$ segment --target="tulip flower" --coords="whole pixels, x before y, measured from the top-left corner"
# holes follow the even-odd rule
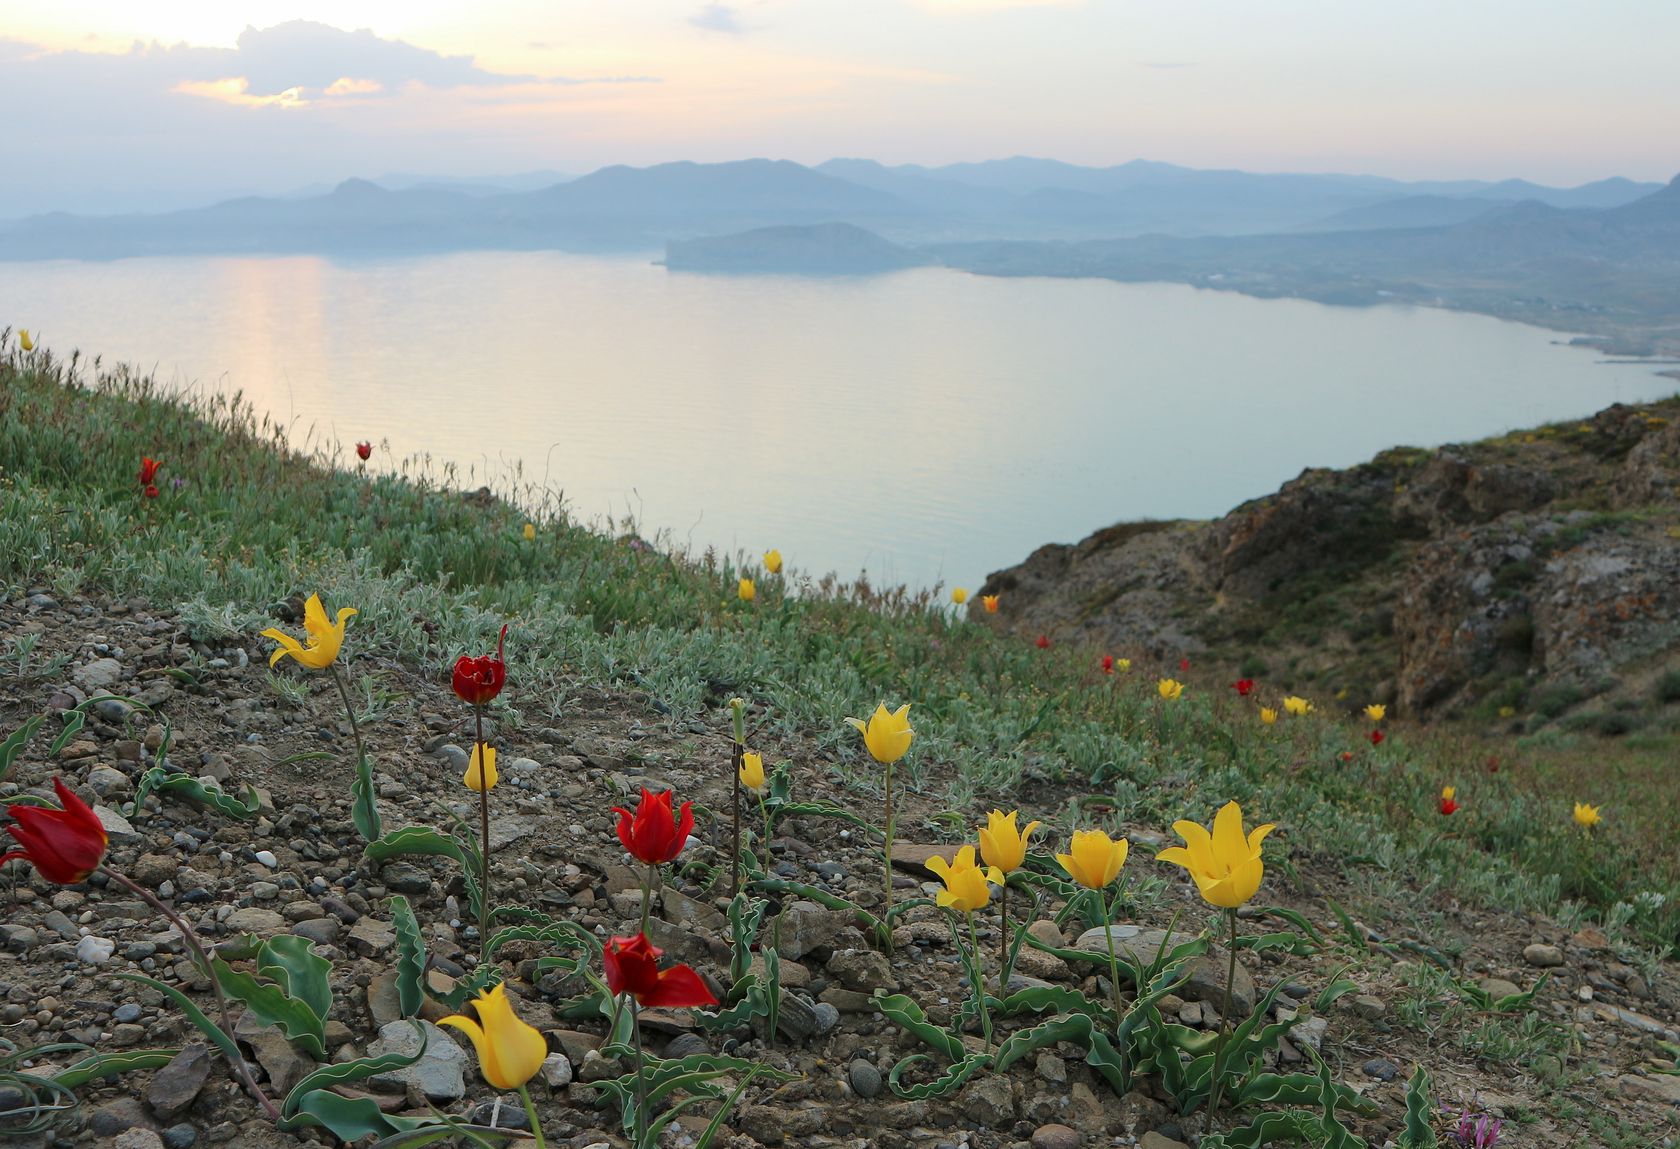
[[[954,587],[951,592],[951,598],[953,603],[959,606],[965,604],[968,598],[968,592],[966,588],[960,587]]]
[[[1156,855],[1157,859],[1184,867],[1196,883],[1204,899],[1214,906],[1233,910],[1249,902],[1258,890],[1263,874],[1261,843],[1275,827],[1272,823],[1259,826],[1245,837],[1242,812],[1237,802],[1231,801],[1221,808],[1214,821],[1212,833],[1196,822],[1185,820],[1174,822],[1173,829],[1186,841],[1184,846],[1166,848]]]
[[[1445,816],[1452,815],[1460,809],[1460,805],[1456,800],[1456,787],[1448,786],[1442,789],[1439,801],[1440,813]]]
[[[1179,666],[1180,672],[1187,673],[1190,669],[1191,663],[1188,657],[1181,658]]]
[[[1373,729],[1368,736],[1371,743],[1374,747],[1381,745],[1385,738],[1383,732],[1379,729]]]
[[[469,1036],[478,1055],[480,1071],[486,1082],[497,1090],[519,1090],[523,1095],[527,1082],[537,1073],[548,1054],[547,1042],[541,1032],[518,1017],[507,998],[505,984],[499,983],[471,999],[478,1020],[462,1015],[451,1015],[438,1020],[438,1025],[457,1029]]]
[[[773,548],[763,553],[763,564],[767,572],[773,575],[781,573],[783,566],[782,556],[778,549]]]
[[[1312,703],[1305,699],[1298,696],[1291,695],[1284,698],[1283,705],[1285,712],[1292,716],[1300,717],[1310,713],[1313,709]]]
[[[483,793],[495,787],[499,780],[496,762],[496,749],[483,743],[475,743],[463,781],[467,788],[477,792]]]
[[[274,667],[282,658],[290,657],[310,669],[326,669],[334,663],[342,647],[347,619],[359,613],[356,608],[344,607],[338,610],[336,623],[330,622],[318,595],[313,593],[305,603],[304,623],[308,645],[273,627],[262,631],[262,636],[276,641],[279,645],[271,654],[269,665]]]
[[[150,487],[154,485],[157,473],[161,466],[161,462],[148,457],[143,457],[138,476],[139,484],[143,487]]]
[[[1354,756],[1351,751],[1343,751],[1338,755],[1340,762],[1347,763],[1352,761]]]
[[[761,754],[748,751],[741,754],[741,764],[738,774],[742,786],[755,792],[761,791],[767,782]]]
[[[908,719],[909,702],[890,713],[882,702],[867,722],[849,716],[845,721],[862,733],[867,750],[875,760],[885,766],[884,839],[883,873],[886,910],[880,919],[890,931],[892,904],[892,873],[891,864],[895,825],[894,812],[893,766],[908,750],[915,736]],[[885,943],[890,948],[890,932]]]
[[[1255,682],[1253,679],[1246,678],[1238,680],[1231,685],[1240,697],[1247,697],[1252,694],[1255,688]]]
[[[1277,709],[1266,707],[1261,707],[1259,714],[1262,723],[1269,726],[1275,724],[1279,716]]]
[[[849,716],[845,721],[862,733],[868,753],[879,763],[891,764],[902,758],[911,745],[914,735],[907,716],[910,704],[906,703],[894,712],[888,712],[883,702],[867,722]]]
[[[524,525],[522,531],[523,538],[527,542],[534,542],[536,538],[536,530],[535,525],[531,522],[527,521]]]
[[[1075,882],[1089,889],[1103,890],[1118,877],[1129,853],[1129,839],[1112,840],[1107,832],[1099,829],[1074,832],[1069,853],[1056,855],[1057,861]]]
[[[1017,829],[1018,810],[1006,814],[994,809],[988,816],[988,826],[979,830],[980,853],[987,865],[1007,874],[1019,869],[1024,863],[1029,839],[1041,823],[1036,820],[1028,823],[1024,829]]]
[[[1126,673],[1131,669],[1132,663],[1130,659],[1126,658],[1120,658],[1113,661],[1117,671],[1121,673]]]
[[[1069,854],[1057,854],[1057,861],[1075,882],[1089,889],[1097,891],[1102,911],[1109,963],[1110,981],[1117,1016],[1125,1016],[1119,987],[1117,954],[1114,943],[1107,887],[1118,878],[1129,853],[1129,840],[1122,838],[1113,841],[1105,830],[1074,831]]]
[[[1112,655],[1104,655],[1101,660],[1100,665],[1102,673],[1106,675],[1111,675],[1114,673],[1115,661]]]
[[[35,349],[35,343],[27,329],[19,329],[19,341],[21,349],[26,353],[31,352]]]
[[[999,595],[983,595],[981,599],[982,605],[987,614],[997,614],[999,606]]]
[[[373,449],[371,442],[365,441],[359,441],[355,447],[356,453],[360,460],[364,462],[370,459]]]
[[[966,845],[957,852],[954,861],[948,863],[943,857],[935,856],[928,859],[927,868],[942,880],[945,888],[937,893],[936,900],[938,906],[952,908],[965,913],[971,913],[984,907],[990,900],[990,884],[1003,885],[1004,876],[1001,870],[994,866],[981,867],[975,861],[975,847]]]
[[[634,815],[623,807],[616,807],[611,811],[619,816],[617,834],[625,849],[638,860],[649,865],[659,865],[674,861],[686,844],[694,824],[691,802],[685,801],[678,811],[673,812],[673,793],[669,790],[654,792],[644,787]]]
[[[1600,808],[1580,802],[1575,802],[1573,810],[1573,818],[1575,823],[1585,828],[1595,827],[1601,821]]]
[[[53,809],[25,804],[12,804],[6,810],[15,821],[4,828],[20,846],[0,856],[0,865],[13,860],[28,860],[49,883],[68,886],[82,882],[102,863],[108,843],[108,836],[97,815],[56,775],[52,781],[62,808]]]
[[[603,949],[606,981],[612,996],[631,995],[640,1006],[674,1008],[716,1005],[716,999],[699,975],[685,963],[663,970],[658,969],[658,960],[664,952],[651,943],[643,933],[632,937],[612,937]]]
[[[1180,698],[1184,689],[1184,685],[1175,679],[1164,678],[1158,681],[1157,687],[1159,696],[1164,700],[1173,701]]]
[[[506,667],[504,657],[506,635],[508,627],[505,623],[501,629],[496,653],[492,655],[471,656],[463,655],[457,659],[452,672],[452,688],[459,698],[476,707],[481,707],[493,700],[503,689],[506,679]]]
[[[1386,716],[1386,705],[1382,704],[1369,704],[1364,709],[1364,714],[1371,722],[1380,722],[1384,720]]]
[[[756,596],[756,588],[752,579],[743,577],[739,579],[738,588],[738,598],[743,602],[752,602]]]

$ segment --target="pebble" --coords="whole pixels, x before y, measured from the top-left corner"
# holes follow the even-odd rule
[[[91,935],[81,939],[76,948],[76,958],[85,964],[102,965],[111,960],[115,952],[116,944],[113,940]]]
[[[543,1060],[539,1070],[545,1083],[552,1088],[562,1088],[570,1085],[573,1079],[573,1067],[568,1057],[562,1053],[551,1053]]]
[[[1394,1080],[1398,1075],[1400,1071],[1397,1065],[1388,1059],[1371,1059],[1363,1064],[1362,1071],[1368,1076],[1385,1082]]]
[[[1564,962],[1563,954],[1557,946],[1541,943],[1535,943],[1526,947],[1523,952],[1524,959],[1528,964],[1542,968],[1553,968],[1562,966]]]
[[[848,1066],[848,1081],[856,1095],[864,1099],[872,1099],[880,1094],[882,1086],[882,1076],[878,1068],[868,1060],[856,1059]]]
[[[180,1123],[164,1130],[161,1136],[166,1149],[189,1149],[196,1143],[198,1136],[196,1128],[188,1123]]]
[[[1073,1128],[1060,1124],[1048,1124],[1035,1129],[1030,1142],[1032,1149],[1079,1149],[1082,1143],[1081,1135]]]
[[[260,850],[255,853],[255,859],[265,867],[271,869],[277,868],[279,864],[277,857],[272,851],[266,850]]]
[[[113,1020],[117,1023],[130,1023],[137,1022],[143,1013],[141,1007],[135,1003],[125,1003],[117,1008],[113,1014]]]

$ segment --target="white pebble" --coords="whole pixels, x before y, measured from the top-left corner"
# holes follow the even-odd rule
[[[278,864],[278,860],[276,856],[273,852],[266,850],[262,850],[255,853],[255,859],[269,869],[277,868]]]
[[[115,944],[114,940],[93,936],[86,936],[77,944],[76,955],[81,962],[92,965],[102,965],[109,961],[114,954]]]

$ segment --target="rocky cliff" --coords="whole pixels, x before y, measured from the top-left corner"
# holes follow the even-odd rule
[[[982,593],[1002,596],[992,624],[1173,665],[1188,656],[1200,667],[1355,705],[1384,700],[1409,717],[1480,716],[1535,727],[1552,721],[1617,734],[1651,722],[1680,725],[1680,628],[1680,399],[1640,406],[1615,405],[1589,419],[1436,450],[1397,448],[1346,471],[1308,470],[1270,496],[1244,504],[1217,521],[1119,523],[1072,545],[1043,546],[1018,566],[990,575]]]

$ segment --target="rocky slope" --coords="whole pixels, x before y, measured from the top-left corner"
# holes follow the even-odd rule
[[[1680,698],[1680,570],[1680,400],[1638,406],[1615,405],[1587,420],[1432,450],[1397,448],[1346,471],[1313,470],[1214,521],[1119,523],[1072,545],[1047,544],[1017,566],[989,576],[982,593],[1002,596],[995,625],[1173,663],[1187,656],[1303,692],[1394,704],[1409,717],[1479,715],[1538,725],[1557,721],[1610,733],[1678,720],[1669,703]]]

